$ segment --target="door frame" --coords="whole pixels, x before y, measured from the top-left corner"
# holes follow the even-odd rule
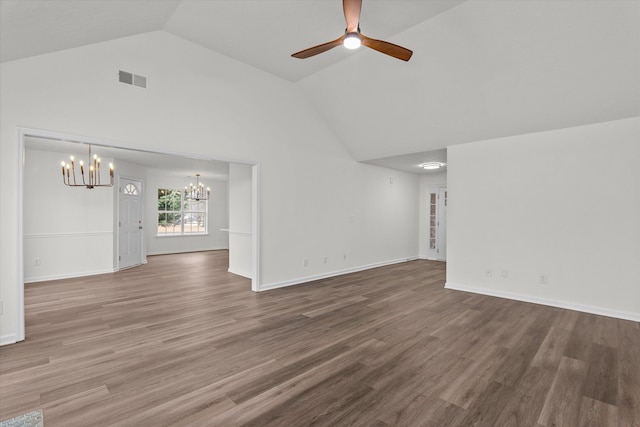
[[[251,280],[251,289],[255,292],[260,291],[260,222],[259,218],[260,186],[260,166],[258,162],[225,158],[219,158],[190,152],[155,149],[150,149],[144,146],[106,139],[83,136],[25,127],[16,127],[17,155],[16,179],[17,187],[17,198],[16,202],[17,222],[15,229],[17,261],[15,267],[15,276],[17,280],[15,284],[16,326],[15,342],[23,341],[25,337],[24,282],[24,218],[23,195],[24,187],[25,137],[35,137],[49,139],[53,141],[66,141],[89,144],[97,146],[119,148],[146,152],[207,160],[228,162],[244,164],[252,166],[252,202],[253,206],[252,224],[253,228],[252,239],[252,258],[253,276]]]

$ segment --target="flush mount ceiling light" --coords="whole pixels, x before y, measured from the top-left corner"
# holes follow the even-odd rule
[[[444,165],[445,167],[445,163],[439,162],[428,162],[421,164],[420,167],[426,170],[434,170],[442,168]]]

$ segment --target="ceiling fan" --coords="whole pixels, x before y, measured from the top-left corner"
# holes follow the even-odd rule
[[[407,62],[411,57],[413,52],[405,48],[388,42],[367,37],[360,33],[359,22],[362,3],[362,0],[343,0],[343,6],[344,14],[347,25],[344,35],[335,40],[306,49],[290,55],[296,58],[303,59],[308,58],[327,51],[337,46],[342,45],[350,49],[354,49],[362,45]]]

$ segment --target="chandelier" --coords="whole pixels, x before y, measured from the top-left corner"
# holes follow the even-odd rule
[[[201,201],[205,201],[209,199],[210,193],[210,188],[206,188],[206,194],[205,191],[204,184],[200,183],[199,180],[200,174],[196,174],[196,183],[195,187],[191,182],[187,188],[185,185],[184,196],[185,200]]]
[[[114,167],[113,163],[109,163],[109,172],[110,180],[108,184],[101,183],[101,159],[95,154],[91,157],[91,145],[89,145],[89,151],[88,162],[89,168],[85,177],[85,164],[81,159],[80,164],[80,173],[82,177],[82,183],[76,183],[75,160],[74,156],[70,156],[70,163],[63,161],[61,163],[62,169],[63,183],[68,186],[73,187],[85,187],[88,189],[92,189],[96,187],[112,187],[114,182]]]

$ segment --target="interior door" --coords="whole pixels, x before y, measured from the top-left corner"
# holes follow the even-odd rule
[[[447,199],[447,191],[446,187],[438,189],[438,198],[437,221],[437,260],[446,260],[446,221]]]
[[[118,254],[119,264],[119,269],[123,269],[142,264],[142,240],[143,236],[142,211],[142,182],[123,178],[120,178],[119,183],[119,250]]]

